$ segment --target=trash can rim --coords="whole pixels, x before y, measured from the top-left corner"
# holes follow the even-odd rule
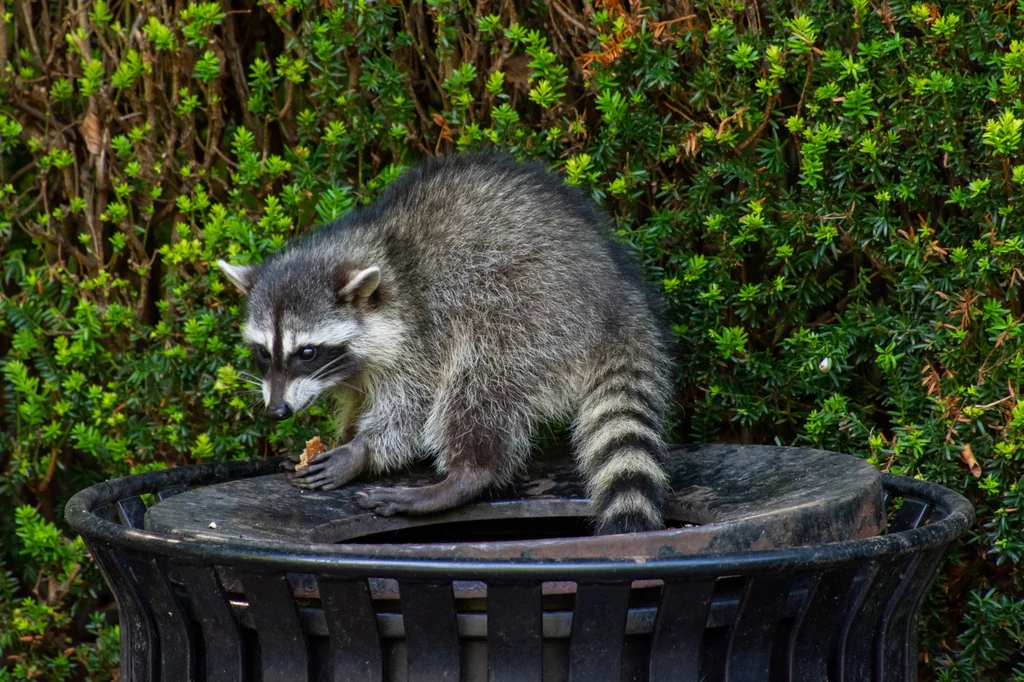
[[[913,529],[857,540],[816,545],[717,555],[628,560],[603,560],[543,561],[523,559],[492,561],[458,559],[444,560],[389,559],[337,553],[331,545],[311,545],[280,541],[242,542],[180,538],[128,527],[103,517],[97,510],[120,500],[181,485],[195,485],[278,472],[282,458],[252,460],[195,465],[139,474],[96,484],[75,494],[64,509],[68,523],[87,540],[135,552],[158,555],[186,563],[217,564],[302,573],[420,579],[434,577],[449,579],[455,574],[466,579],[528,580],[547,579],[587,581],[658,578],[684,580],[735,572],[747,574],[836,567],[850,562],[884,556],[893,557],[940,547],[963,534],[974,521],[974,508],[962,495],[936,484],[894,474],[883,474],[883,486],[889,493],[920,499],[946,515],[941,519]]]

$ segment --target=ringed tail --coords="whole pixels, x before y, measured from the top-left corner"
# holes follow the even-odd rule
[[[579,462],[594,509],[596,535],[657,530],[664,528],[662,508],[669,485],[668,477],[663,468],[666,447],[662,434],[662,422],[668,389],[657,361],[650,358],[632,357],[625,353],[604,364],[594,376],[581,401],[574,433]]]

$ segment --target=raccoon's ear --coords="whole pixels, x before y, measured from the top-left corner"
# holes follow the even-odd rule
[[[244,294],[248,294],[258,278],[262,266],[258,265],[233,265],[223,260],[218,260],[217,265],[224,273],[233,284]]]
[[[367,299],[377,290],[380,280],[380,267],[374,266],[356,272],[349,278],[342,277],[338,279],[340,287],[338,294],[339,301],[358,304]]]

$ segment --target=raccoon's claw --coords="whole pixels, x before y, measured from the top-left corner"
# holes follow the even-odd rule
[[[307,466],[297,470],[292,467],[293,473],[290,477],[290,483],[298,488],[308,489],[331,490],[344,486],[361,474],[367,463],[366,449],[350,443],[321,453],[311,458]]]
[[[297,474],[293,475],[291,482],[294,486],[305,489],[319,489],[326,490],[338,487],[349,481],[339,481],[333,477],[329,471],[326,471],[324,465],[322,465],[312,470],[312,465],[304,468]]]
[[[356,494],[356,503],[364,509],[370,510],[379,516],[391,516],[395,514],[415,512],[418,499],[420,495],[416,488],[384,487],[369,488]]]
[[[327,460],[323,456],[332,451],[327,451],[313,456],[304,467],[298,469],[299,456],[290,457],[282,464],[287,470],[295,472],[293,479],[295,481],[305,481],[312,478],[315,474],[322,473],[328,464]]]

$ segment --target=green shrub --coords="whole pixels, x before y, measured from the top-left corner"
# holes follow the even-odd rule
[[[888,471],[925,478],[965,492],[978,507],[978,525],[946,567],[922,614],[923,675],[936,680],[1023,679],[1024,427],[1022,328],[1024,129],[1024,2],[943,3],[716,0],[684,3],[558,2],[482,3],[342,0],[189,4],[84,2],[87,12],[66,13],[65,3],[0,3],[0,278],[0,468],[0,570],[0,679],[108,679],[116,665],[116,630],[95,612],[111,604],[80,543],[71,540],[58,512],[71,492],[104,478],[190,462],[245,457],[292,449],[326,414],[316,411],[273,427],[262,415],[245,373],[252,369],[237,333],[240,300],[211,263],[216,257],[259,261],[294,235],[371,200],[407,165],[424,155],[493,146],[542,161],[591,193],[610,212],[665,299],[681,349],[677,423],[680,439],[805,444],[853,453]]]

